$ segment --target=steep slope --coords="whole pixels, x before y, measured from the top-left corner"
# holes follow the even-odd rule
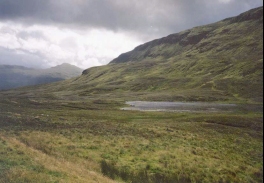
[[[133,97],[133,99],[150,100],[181,100],[220,101],[227,100],[249,102],[262,102],[263,96],[263,6],[246,12],[235,17],[230,18],[208,25],[196,27],[188,30],[159,39],[154,40],[139,46],[127,53],[122,54],[106,66],[90,68],[84,71],[81,77],[63,82],[58,85],[50,85],[49,90],[63,93],[67,92],[85,96],[96,94],[103,94],[124,96],[127,99]]]
[[[154,40],[139,46],[129,52],[122,54],[110,63],[115,63],[134,62],[148,60],[166,60],[180,55],[187,57],[211,54],[223,56],[223,52],[228,51],[238,56],[241,50],[237,50],[238,47],[246,49],[242,52],[246,51],[251,54],[248,58],[252,58],[252,54],[251,50],[257,47],[261,46],[259,39],[263,37],[263,7],[260,7],[241,14],[237,17],[229,18],[219,22],[208,25],[197,27],[159,39]]]
[[[79,68],[75,66],[68,64],[63,64],[47,69],[37,69],[27,68],[22,66],[0,65],[0,90],[3,89],[9,89],[24,86],[40,84],[48,83],[62,80],[67,79],[78,76],[81,74],[82,70]]]
[[[132,90],[136,91],[141,90],[166,90],[199,89],[206,89],[222,91],[226,94],[246,98],[251,98],[257,100],[262,100],[263,78],[263,6],[244,13],[236,17],[231,18],[212,24],[198,27],[188,30],[146,43],[137,47],[132,51],[121,55],[110,63],[109,69],[99,72],[96,80],[105,83],[108,88],[112,87]],[[88,70],[83,73],[87,75],[87,80],[91,80],[91,76],[92,70]]]

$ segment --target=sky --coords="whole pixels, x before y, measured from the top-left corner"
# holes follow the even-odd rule
[[[18,65],[35,68],[49,68],[64,63],[68,63],[84,69],[95,66],[105,65],[122,53],[132,50],[137,46],[151,40],[156,39],[194,27],[211,23],[230,17],[235,16],[241,13],[256,7],[263,6],[262,0],[0,0],[0,64],[14,65]]]

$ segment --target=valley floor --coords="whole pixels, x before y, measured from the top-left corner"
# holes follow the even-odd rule
[[[259,112],[239,111],[233,111],[226,113],[184,113],[140,111],[125,111],[119,109],[126,106],[123,101],[111,99],[61,100],[57,98],[31,98],[0,94],[0,182],[125,182],[172,182],[263,182],[263,113]]]

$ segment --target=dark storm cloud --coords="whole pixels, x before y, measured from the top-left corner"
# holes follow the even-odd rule
[[[204,0],[132,0],[128,1],[120,0],[38,0],[0,0],[0,20],[15,21],[22,22],[26,24],[47,24],[69,26],[89,28],[103,28],[115,31],[129,31],[134,33],[151,36],[163,35],[180,31],[191,27],[209,23],[220,20],[227,17],[234,16],[242,12],[258,6],[262,6],[263,2],[260,0],[216,0],[212,1]]]

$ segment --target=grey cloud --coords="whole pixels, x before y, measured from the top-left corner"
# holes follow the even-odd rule
[[[12,0],[0,0],[0,15],[1,19],[6,20],[27,20],[25,21],[34,20],[38,20],[42,19],[43,20],[47,19],[50,14],[46,14],[47,12],[45,12],[51,8],[49,5],[48,1],[42,0],[18,0],[20,1]]]
[[[264,5],[261,0],[232,0],[228,3],[220,3],[219,1],[197,0],[132,0],[128,1],[120,0],[58,0],[0,0],[0,20],[4,21],[6,20],[17,21],[29,24],[51,24],[75,27],[94,28],[103,28],[115,31],[128,31],[139,35],[148,37],[163,36],[167,34],[178,32],[191,27],[209,23],[228,17],[236,15],[251,8]]]
[[[67,37],[55,45],[67,52],[76,51],[76,58],[70,57],[71,58],[59,57],[55,57],[53,52],[49,53],[39,50],[30,50],[30,48],[24,47],[22,43],[29,43],[29,38],[40,39],[45,43],[52,43],[44,29],[35,30],[27,29],[27,25],[31,26],[35,24],[42,25],[49,25],[59,27],[68,28],[77,31],[80,35],[83,30],[95,28],[100,28],[110,30],[117,32],[126,32],[126,36],[131,35],[139,38],[141,42],[147,41],[181,31],[192,27],[210,23],[232,16],[238,15],[238,14],[255,7],[263,6],[262,0],[232,0],[222,3],[218,0],[211,1],[207,0],[110,0],[0,0],[0,23],[3,22],[0,29],[1,37],[10,36],[10,45],[4,41],[0,47],[0,64],[17,65],[22,65],[28,67],[41,68],[45,68],[66,62],[72,62],[84,67],[93,66],[97,64],[106,64],[113,58],[109,58],[105,55],[91,55],[87,54],[84,58],[78,58],[77,52],[78,44],[74,37]],[[23,25],[16,27],[16,23]]]
[[[0,56],[1,54],[0,61],[0,65],[21,65],[32,68],[43,68],[47,67],[45,64],[45,58],[40,56],[40,55],[29,53],[31,52],[28,52],[20,50],[7,49],[7,48],[0,47]],[[19,51],[21,52],[19,53],[18,51]]]
[[[27,39],[29,38],[42,39],[46,40],[46,38],[44,34],[40,31],[21,31],[16,34],[16,35],[18,38]]]
[[[13,29],[7,26],[3,26],[0,30],[1,33],[8,34],[16,34],[16,31]]]

